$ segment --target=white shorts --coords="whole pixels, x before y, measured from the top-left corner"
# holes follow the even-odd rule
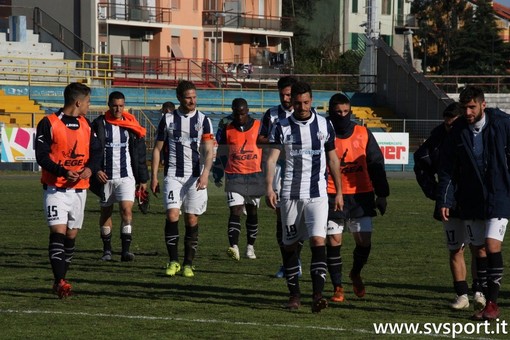
[[[260,197],[246,196],[244,196],[236,192],[227,192],[226,195],[228,207],[230,207],[248,204],[250,205],[254,205],[258,208],[260,205]]]
[[[123,177],[125,178],[112,179],[107,181],[104,185],[104,196],[105,200],[100,200],[100,207],[107,207],[112,205],[115,203],[123,201],[129,201],[134,202],[136,186],[135,178],[131,177]]]
[[[174,177],[166,176],[164,180],[163,202],[166,209],[178,208],[179,210],[183,206],[184,213],[199,215],[203,214],[206,210],[208,197],[207,190],[197,190],[196,183],[199,177]]]
[[[83,224],[85,207],[87,195],[87,189],[62,189],[51,186],[48,186],[43,192],[43,205],[47,220],[48,226],[59,225],[67,225],[67,228],[72,229],[81,229]]]
[[[318,198],[291,200],[287,199],[281,199],[281,212],[283,233],[282,238],[283,244],[288,245],[313,237],[326,237],[327,221],[328,201],[328,197],[318,197]]]
[[[480,246],[485,244],[485,239],[488,238],[495,239],[499,241],[503,241],[506,230],[506,227],[508,223],[508,219],[502,218],[492,218],[494,219],[482,220],[465,220],[464,223],[467,229],[467,232],[471,242],[475,246]]]
[[[449,218],[449,220],[443,222],[444,232],[445,230],[447,248],[450,250],[457,250],[463,248],[467,244],[469,244],[469,239],[466,226],[465,227],[464,221],[458,218]]]
[[[342,219],[338,220],[328,220],[327,235],[331,235],[342,234],[345,226],[350,233],[358,232],[372,232],[373,230],[372,218],[368,216],[363,217],[347,219],[346,220]]]

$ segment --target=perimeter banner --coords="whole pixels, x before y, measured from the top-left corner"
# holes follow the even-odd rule
[[[1,131],[1,162],[8,162],[12,163],[23,162],[34,162],[36,161],[34,145],[34,141],[36,132],[36,128],[19,128],[2,126]]]
[[[385,164],[402,164],[407,165],[409,161],[409,133],[394,133],[378,132],[374,132],[373,134],[378,143],[383,154],[385,160]]]

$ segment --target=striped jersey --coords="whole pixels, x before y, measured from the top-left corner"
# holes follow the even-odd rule
[[[106,173],[109,179],[115,179],[127,177],[134,177],[132,169],[131,158],[129,150],[129,144],[130,142],[128,129],[104,121],[105,139],[103,171]]]
[[[274,132],[270,137],[270,143],[283,146],[282,152],[284,153],[285,162],[281,192],[281,197],[288,199],[303,199],[327,196],[327,164],[326,153],[335,149],[335,134],[334,129],[330,122],[312,110],[312,115],[307,121],[300,121],[295,119],[293,115],[287,118],[279,120],[275,125]]]
[[[269,137],[271,133],[271,129],[275,123],[279,120],[284,119],[293,114],[293,110],[287,111],[280,105],[271,108],[267,110],[262,118],[262,122],[260,130],[260,135],[265,137]]]
[[[214,140],[213,128],[210,119],[198,110],[185,114],[176,109],[171,113],[167,113],[159,122],[156,140],[163,141],[168,145],[167,152],[164,156],[165,162],[165,174],[168,176],[183,177],[199,177],[201,173],[200,153],[201,147],[201,142],[207,140]]]

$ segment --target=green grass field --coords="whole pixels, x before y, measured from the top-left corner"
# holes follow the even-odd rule
[[[347,234],[342,248],[346,302],[334,305],[319,314],[311,314],[311,282],[308,272],[310,252],[306,246],[302,255],[305,271],[302,280],[303,306],[298,312],[288,312],[280,306],[287,301],[288,292],[284,280],[273,277],[281,261],[275,238],[275,215],[268,207],[261,207],[259,215],[260,232],[256,245],[257,259],[235,262],[225,255],[228,244],[226,228],[228,210],[222,190],[209,185],[209,209],[200,222],[199,250],[195,262],[195,278],[165,277],[163,268],[167,260],[163,236],[164,216],[161,199],[152,197],[150,212],[146,216],[135,210],[132,249],[137,256],[134,263],[121,263],[117,252],[115,262],[105,263],[98,261],[102,253],[98,224],[99,209],[96,197],[89,192],[84,227],[77,239],[77,250],[68,276],[76,295],[61,301],[51,292],[52,276],[48,258],[48,232],[42,210],[42,191],[37,174],[1,172],[0,200],[0,339],[154,339],[229,338],[235,339],[328,338],[370,339],[392,337],[375,333],[373,323],[420,323],[422,335],[411,335],[415,339],[432,337],[425,334],[434,328],[424,328],[426,323],[439,328],[434,337],[452,338],[446,327],[464,327],[467,332],[457,336],[461,338],[508,338],[504,335],[490,334],[497,331],[494,322],[488,329],[487,335],[484,328],[471,332],[476,325],[469,320],[472,310],[455,312],[448,309],[448,304],[454,296],[441,224],[431,218],[433,203],[424,197],[412,177],[390,175],[391,194],[386,216],[374,218],[375,227],[371,257],[362,274],[367,287],[367,295],[362,299],[355,298],[347,276],[352,262],[353,240]],[[507,275],[503,280],[500,302],[503,321],[510,315],[509,280]],[[117,214],[114,224],[114,250],[120,250]],[[246,247],[244,224],[241,236],[241,252]],[[504,256],[508,268],[510,249],[505,243]],[[331,296],[332,288],[328,280],[325,293]],[[398,338],[410,338],[411,334],[402,334]],[[182,235],[179,251],[182,256]]]

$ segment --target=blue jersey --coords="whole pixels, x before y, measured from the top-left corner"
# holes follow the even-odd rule
[[[267,110],[262,118],[261,126],[260,131],[260,135],[265,137],[269,137],[271,133],[271,129],[276,122],[282,119],[289,117],[293,112],[293,110],[287,111],[280,105],[271,108]]]
[[[283,150],[285,162],[281,192],[280,197],[286,199],[303,199],[327,196],[327,164],[326,153],[335,149],[335,134],[334,129],[330,122],[312,110],[312,115],[307,121],[298,121],[292,115],[275,123],[274,133],[270,137],[270,143],[278,145],[283,145]]]
[[[159,122],[156,141],[164,141],[168,146],[168,152],[164,155],[165,163],[165,173],[167,176],[184,177],[199,177],[201,172],[200,153],[202,140],[213,140],[214,138],[212,125],[210,119],[206,117],[203,113],[197,110],[187,114],[183,114],[179,110],[175,110],[171,113],[165,114]]]
[[[105,121],[104,125],[105,135],[104,160],[103,169],[109,179],[115,179],[127,177],[133,177],[133,173],[131,163],[131,159],[129,149],[129,133],[128,129],[116,125],[110,124]]]

